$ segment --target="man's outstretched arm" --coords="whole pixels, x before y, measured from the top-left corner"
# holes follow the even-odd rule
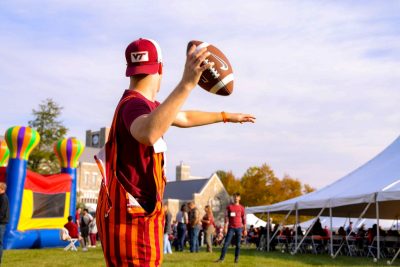
[[[189,111],[180,111],[177,115],[173,123],[174,126],[185,128],[189,127],[193,127],[205,125],[222,122],[240,123],[249,122],[254,123],[256,119],[253,115],[249,114],[238,113],[218,112]]]

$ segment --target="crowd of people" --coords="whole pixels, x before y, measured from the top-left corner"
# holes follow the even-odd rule
[[[218,261],[222,260],[226,252],[226,248],[230,245],[235,245],[239,248],[240,244],[253,245],[260,250],[267,250],[267,244],[268,228],[270,237],[269,247],[271,251],[284,249],[289,250],[294,248],[289,245],[293,244],[296,236],[301,240],[306,233],[309,238],[316,238],[320,241],[319,252],[329,252],[330,241],[331,235],[342,238],[344,241],[348,237],[353,238],[355,245],[359,251],[366,251],[363,255],[367,253],[367,247],[374,244],[377,234],[377,225],[375,224],[370,228],[366,229],[364,224],[355,229],[352,221],[346,226],[341,226],[335,231],[331,232],[328,226],[322,227],[321,223],[319,219],[308,229],[303,229],[299,226],[296,228],[285,227],[278,224],[267,226],[255,227],[251,225],[247,232],[234,236],[234,230],[230,234],[223,224],[216,224],[213,214],[211,206],[205,205],[203,213],[205,215],[200,216],[201,212],[193,201],[182,205],[174,219],[165,204],[165,212],[164,243],[164,253],[172,253],[172,247],[177,252],[188,250],[193,253],[198,253],[201,246],[205,246],[205,252],[212,252],[214,247],[222,247],[222,253],[221,257]],[[96,247],[98,236],[95,215],[89,213],[88,209],[77,208],[74,221],[72,216],[68,216],[68,221],[64,226],[68,231],[71,238],[78,238],[82,251],[86,251],[91,247]],[[380,237],[400,237],[399,231],[393,229],[385,231],[380,228],[379,233]],[[231,229],[242,229],[242,226],[236,227],[231,221]],[[229,219],[229,209],[226,213]],[[224,225],[228,226],[229,222]]]
[[[187,249],[192,253],[198,253],[201,246],[205,245],[206,252],[213,253],[213,247],[218,246],[222,246],[221,257],[216,261],[223,261],[229,244],[236,245],[235,256],[235,263],[239,260],[240,246],[246,239],[246,224],[244,207],[239,204],[240,198],[240,194],[236,192],[233,196],[233,203],[227,206],[225,214],[225,220],[224,224],[216,224],[211,205],[206,205],[202,213],[193,201],[182,205],[175,218],[172,217],[167,205],[164,205],[165,222],[164,229],[164,254],[171,253],[174,246],[176,252],[180,252]],[[98,239],[98,234],[95,214],[89,213],[88,209],[76,208],[75,218],[69,215],[68,222],[63,226],[67,230],[70,238],[78,239],[83,252],[88,250],[88,248],[95,247]]]
[[[200,211],[194,202],[190,202],[182,205],[174,220],[172,220],[170,212],[166,212],[165,225],[165,229],[164,233],[168,234],[168,241],[169,245],[164,242],[164,253],[172,253],[172,251],[168,251],[168,248],[171,244],[177,252],[182,251],[186,248],[191,252],[195,253],[198,252],[201,245],[205,243],[207,252],[212,252],[212,248],[216,241],[218,235],[211,207],[208,204],[204,209],[204,216],[200,216]]]
[[[267,250],[268,228],[270,237],[269,248],[271,251],[278,250],[287,251],[295,249],[295,240],[297,231],[298,244],[307,233],[303,246],[299,248],[301,252],[321,253],[330,252],[330,240],[332,235],[337,245],[345,242],[341,254],[355,256],[353,255],[367,256],[369,253],[376,254],[376,237],[378,232],[378,228],[376,224],[367,229],[364,224],[357,228],[353,228],[353,222],[349,222],[347,226],[342,226],[331,232],[328,226],[322,227],[320,220],[318,218],[315,223],[308,229],[303,229],[299,226],[296,228],[282,226],[276,223],[274,226],[256,227],[250,226],[248,237],[243,241],[249,244],[254,244],[260,250]],[[394,229],[384,230],[379,227],[379,235],[383,241],[387,237],[394,237],[399,238],[396,242],[400,241],[400,235],[399,231]],[[314,246],[310,245],[311,238]],[[340,246],[335,246],[334,250],[338,248]],[[353,249],[353,254],[349,249]],[[371,251],[372,246],[375,250]]]
[[[240,251],[240,246],[242,242],[247,234],[246,225],[245,212],[244,208],[240,203],[240,194],[236,192],[233,196],[233,203],[227,206],[225,214],[225,219],[224,226],[216,225],[213,215],[212,207],[207,204],[204,208],[204,215],[200,217],[200,212],[195,203],[191,202],[182,205],[174,220],[172,221],[171,215],[166,206],[165,214],[164,247],[164,253],[172,253],[171,245],[175,247],[175,251],[180,252],[186,248],[192,253],[198,253],[201,245],[205,244],[207,252],[213,252],[213,246],[219,246],[223,244],[220,257],[216,262],[223,262],[228,246],[232,244],[236,246],[235,253],[235,262],[238,262]]]

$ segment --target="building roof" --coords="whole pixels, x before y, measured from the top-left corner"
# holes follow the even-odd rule
[[[189,200],[193,199],[193,194],[195,193],[199,193],[205,185],[206,185],[210,178],[205,178],[203,179],[198,179],[179,181],[173,181],[167,182],[165,189],[164,198],[164,199],[168,199],[168,198],[172,199]]]
[[[80,157],[79,162],[91,163],[95,163],[94,156],[95,155],[100,151],[100,148],[86,147],[85,147],[83,152],[82,153]]]

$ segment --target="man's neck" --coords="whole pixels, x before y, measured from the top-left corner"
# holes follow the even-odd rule
[[[155,101],[155,98],[159,88],[160,78],[158,75],[148,75],[140,80],[136,80],[132,79],[130,81],[129,90],[134,90],[138,92],[144,96],[144,97],[153,102]]]

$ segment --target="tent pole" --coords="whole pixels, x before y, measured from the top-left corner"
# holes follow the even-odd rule
[[[295,227],[297,227],[293,230],[295,230],[295,247],[297,247],[298,239],[298,231],[297,231],[299,227],[298,209],[297,203],[296,202],[295,209],[296,207],[295,214],[296,218],[295,221],[296,219]]]
[[[333,257],[334,256],[333,251],[333,229],[332,212],[332,207],[329,208],[330,224],[330,247],[331,257]]]
[[[258,250],[262,251],[263,249],[260,245],[261,245],[261,241],[260,243],[259,241],[259,247],[258,245],[257,250]],[[261,218],[264,218],[265,212],[262,212]],[[260,238],[260,242],[261,240],[261,236],[258,238]],[[266,226],[266,228],[268,224],[267,222]]]
[[[360,221],[364,216],[371,204],[372,204],[373,200],[372,198],[370,201],[364,209],[358,218],[355,224],[353,225],[358,225],[358,224]],[[342,248],[345,243],[345,242],[342,242],[341,246],[339,248],[335,254],[334,254],[333,258],[336,258],[337,256],[340,252]],[[353,229],[346,235],[346,239],[345,241],[348,239],[352,232],[354,232]],[[350,254],[352,257],[351,253]],[[350,221],[349,222],[350,224]]]
[[[376,210],[377,226],[377,258],[379,261],[380,257],[380,231],[379,216],[380,218],[379,211],[379,203],[376,199]]]
[[[270,230],[271,226],[270,221],[270,213],[268,210],[267,215],[267,221],[268,219],[267,224],[267,252],[271,251],[270,250]]]
[[[307,230],[304,236],[293,252],[291,252],[291,255],[295,255],[307,236],[315,224],[316,222],[319,218],[325,209],[325,207],[321,209],[321,210],[313,222]]]
[[[285,217],[279,224],[277,231],[273,233],[273,236],[271,237],[271,241],[274,239],[281,227],[293,210],[292,208],[287,214]]]

